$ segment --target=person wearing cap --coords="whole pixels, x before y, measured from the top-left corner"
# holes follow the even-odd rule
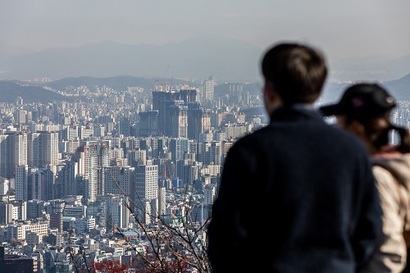
[[[370,155],[372,156],[374,165],[373,170],[377,183],[383,215],[382,237],[369,263],[364,272],[403,272],[406,265],[408,242],[404,239],[410,228],[409,214],[410,198],[410,135],[406,128],[392,124],[390,120],[391,111],[396,107],[396,101],[384,88],[377,84],[364,82],[349,86],[343,94],[339,102],[321,107],[320,109],[325,116],[335,116],[338,126],[356,135],[366,146]],[[390,138],[397,133],[400,141],[398,144],[391,145]]]
[[[212,205],[212,215],[207,229],[208,247],[207,252],[213,273],[227,272],[336,273],[354,273],[366,262],[376,245],[381,226],[381,211],[369,157],[363,144],[352,135],[326,123],[314,104],[321,94],[327,74],[327,67],[323,56],[320,51],[306,44],[285,42],[276,44],[266,51],[261,61],[261,68],[264,80],[263,95],[265,109],[270,118],[268,125],[238,139],[229,150],[223,166],[222,176],[218,184],[217,196]]]

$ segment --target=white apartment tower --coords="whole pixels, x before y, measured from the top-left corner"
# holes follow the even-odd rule
[[[158,216],[158,165],[152,165],[152,160],[147,160],[146,165],[141,165],[136,168],[135,200],[136,212],[141,221],[146,224],[151,223],[151,220]]]
[[[158,165],[152,165],[152,160],[147,160],[147,165],[138,166],[136,169],[136,199],[141,199],[150,200],[158,198]]]
[[[1,177],[0,178],[0,195],[6,195],[8,192],[10,188],[10,183],[9,179],[8,179]]]
[[[162,186],[158,188],[158,215],[161,216],[166,214],[166,190],[165,186]]]
[[[78,150],[79,156],[78,160],[79,164],[78,174],[84,177],[87,182],[86,189],[86,197],[90,203],[96,201],[97,195],[104,195],[104,189],[103,168],[109,166],[110,141],[86,141],[81,144]]]
[[[206,104],[212,101],[214,97],[214,93],[215,81],[213,76],[210,76],[208,79],[203,82],[203,91],[202,104]]]
[[[7,178],[11,178],[15,176],[15,170],[16,166],[23,165],[27,165],[27,134],[20,132],[8,132],[0,135],[0,176]]]

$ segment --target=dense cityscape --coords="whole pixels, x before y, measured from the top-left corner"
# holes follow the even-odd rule
[[[3,268],[24,268],[24,272],[92,272],[116,266],[124,272],[160,272],[161,267],[181,268],[180,272],[205,272],[209,270],[205,251],[206,243],[205,227],[209,218],[210,206],[214,200],[224,158],[229,148],[237,138],[262,126],[266,121],[261,112],[261,99],[241,83],[225,84],[222,96],[215,93],[215,79],[211,76],[198,87],[186,85],[171,86],[160,82],[149,91],[137,86],[117,91],[107,86],[97,86],[93,89],[83,86],[54,90],[71,100],[42,103],[25,102],[21,96],[13,103],[1,103],[0,166],[0,234]]]
[[[316,122],[322,127],[320,116],[311,124],[304,117],[297,126],[274,128],[265,141],[262,137],[241,147],[239,139],[269,125],[269,116],[278,106],[311,101],[316,97],[313,91],[322,88],[321,96],[315,102],[315,108],[340,99],[348,87],[361,82],[376,83],[394,97],[377,96],[377,103],[388,102],[389,109],[380,120],[353,119],[348,115],[337,120],[334,112],[323,116],[324,121],[358,135],[372,154],[378,150],[383,158],[410,150],[404,128],[410,129],[410,38],[408,34],[410,1],[340,1],[324,5],[323,1],[131,1],[56,1],[4,0],[0,5],[0,273],[201,273],[278,271],[282,272],[309,271],[321,272],[388,271],[399,272],[399,265],[410,272],[410,230],[408,201],[410,194],[407,179],[408,160],[399,175],[386,168],[375,175],[383,213],[382,234],[376,245],[370,238],[377,219],[364,213],[373,202],[355,190],[368,188],[370,170],[363,170],[350,155],[364,159],[366,153],[337,141],[337,135],[325,136],[328,128],[314,130]],[[324,67],[314,68],[322,58],[310,59],[309,69],[302,68],[312,51],[285,68],[301,72],[289,87],[279,88],[288,76],[270,69],[287,60],[269,62],[269,49],[279,42],[290,45],[294,42],[313,47],[324,57]],[[310,85],[310,98],[286,99],[284,90],[295,93]],[[285,118],[291,109],[297,119],[310,105],[297,105],[282,112]],[[369,260],[380,268],[366,268],[364,262],[371,249],[363,246],[373,243],[375,252]],[[357,107],[367,103],[354,99]],[[291,88],[298,81],[305,84]],[[400,146],[386,147],[386,142]]]
[[[1,125],[0,144],[0,258],[2,269],[18,268],[24,272],[107,272],[169,272],[165,268],[173,268],[174,272],[210,272],[206,254],[206,226],[210,216],[210,207],[215,198],[225,155],[236,139],[266,124],[260,96],[248,83],[226,83],[217,87],[215,79],[211,76],[194,87],[187,84],[169,85],[165,82],[158,82],[150,91],[136,85],[119,91],[107,86],[70,86],[62,90],[49,90],[64,96],[67,100],[48,102],[27,102],[20,96],[12,103],[0,102]],[[392,117],[395,123],[408,126],[410,119],[409,103],[401,100]]]

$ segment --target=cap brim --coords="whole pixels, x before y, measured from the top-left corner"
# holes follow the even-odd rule
[[[320,107],[319,109],[321,113],[325,116],[329,116],[338,115],[343,113],[343,111],[342,106],[341,108],[339,104],[331,104],[333,105],[328,105]]]

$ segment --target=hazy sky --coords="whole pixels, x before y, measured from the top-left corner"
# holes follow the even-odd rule
[[[131,44],[148,43],[160,45],[184,40],[200,35],[213,33],[247,41],[263,49],[269,45],[280,40],[302,40],[316,45],[324,50],[329,57],[336,59],[355,56],[365,56],[375,54],[383,54],[402,56],[410,53],[410,0],[345,0],[341,1],[321,0],[208,0],[204,1],[198,0],[0,0],[0,49],[27,50],[33,52],[48,48],[81,46],[85,44],[103,41],[114,41]]]

